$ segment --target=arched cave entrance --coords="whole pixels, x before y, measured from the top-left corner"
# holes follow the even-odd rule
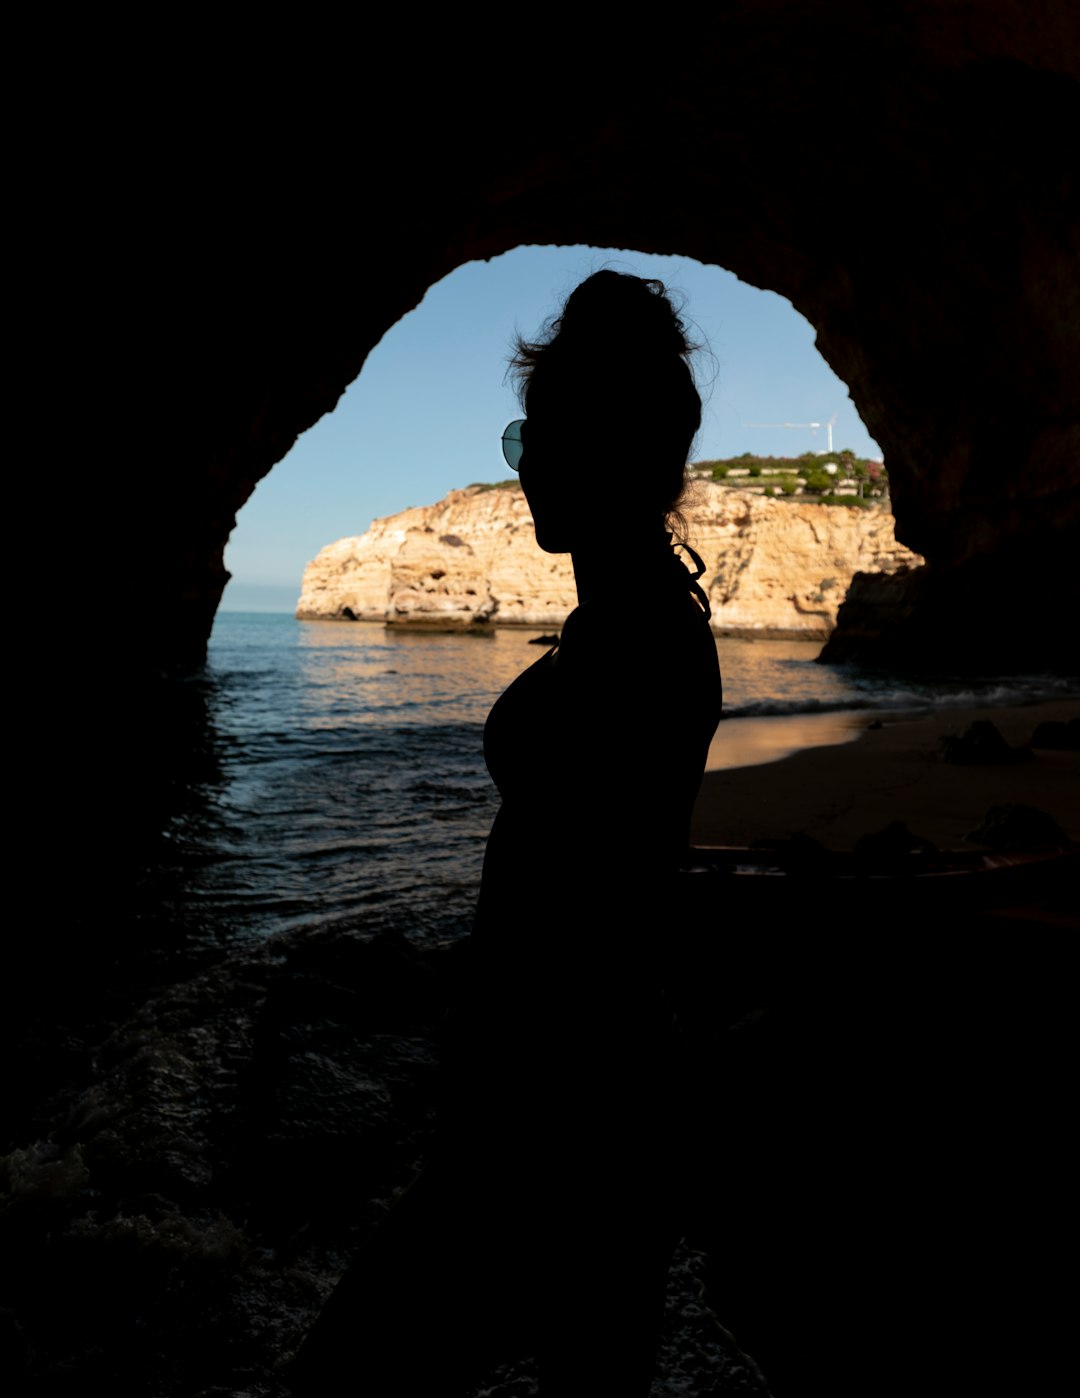
[[[591,248],[519,248],[497,258],[460,267],[429,289],[420,305],[389,329],[335,407],[300,437],[239,512],[224,558],[232,578],[221,603],[225,609],[295,611],[305,568],[328,543],[367,531],[373,521],[416,506],[432,507],[452,490],[513,479],[500,454],[497,432],[521,411],[507,362],[513,332],[533,333],[553,314],[568,289],[601,266],[662,279],[683,307],[695,345],[695,372],[706,406],[692,455],[697,462],[729,458],[748,451],[786,460],[823,453],[831,444],[874,459],[881,454],[855,412],[846,388],[813,347],[813,328],[781,296],[749,286],[723,269],[686,259]],[[622,466],[606,449],[600,403],[589,480],[582,480],[583,504],[591,510],[598,502],[592,491],[617,484]],[[816,611],[803,622],[788,597],[791,615],[761,622],[766,629],[806,625],[815,640],[829,618]],[[696,545],[707,554],[705,586],[713,580],[714,553],[695,532]],[[754,491],[780,491],[777,478],[743,481]],[[461,560],[451,555],[437,562],[453,579]],[[338,616],[333,607],[309,605],[304,615]],[[335,592],[351,583],[335,565]],[[696,484],[690,493],[703,503],[708,490]],[[713,619],[721,631],[731,624],[719,613]],[[846,583],[830,599],[834,612]],[[823,572],[836,572],[836,560],[830,557]],[[350,594],[364,616],[377,620]],[[747,470],[736,466],[732,484]]]
[[[128,659],[168,665],[199,660],[224,580],[222,549],[238,507],[302,430],[331,407],[385,330],[452,266],[527,242],[633,246],[689,255],[784,295],[814,324],[821,353],[844,381],[890,465],[899,538],[930,561],[928,569],[849,628],[853,654],[889,654],[908,664],[1054,668],[1072,663],[1045,599],[1076,599],[1070,549],[1080,525],[1077,405],[1078,266],[1075,185],[1057,139],[1077,118],[1077,32],[1069,7],[903,5],[883,11],[782,1],[731,5],[660,58],[646,42],[585,20],[571,39],[536,32],[506,38],[509,68],[496,70],[448,33],[409,53],[407,97],[396,111],[375,88],[326,89],[307,108],[263,102],[257,142],[212,106],[205,126],[163,110],[158,168],[139,184],[151,234],[124,274],[134,308],[144,288],[130,273],[144,256],[154,296],[153,325],[121,366],[133,383],[152,377],[154,486],[138,485],[149,523],[117,602],[131,619]],[[351,154],[355,131],[374,133],[361,160]],[[274,93],[271,77],[252,79],[252,100]]]

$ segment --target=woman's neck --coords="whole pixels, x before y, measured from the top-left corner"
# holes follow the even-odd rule
[[[583,603],[600,594],[607,584],[607,575],[611,567],[611,546],[605,541],[590,540],[571,550],[571,555],[579,603]],[[633,568],[647,567],[651,563],[661,564],[670,555],[671,535],[662,527],[631,533],[617,528],[613,531],[620,562]]]

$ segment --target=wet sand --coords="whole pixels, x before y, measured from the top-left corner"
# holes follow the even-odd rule
[[[788,719],[743,719],[720,724],[720,744],[710,755],[710,770],[743,739],[752,764],[707,771],[693,816],[692,839],[697,844],[746,845],[757,839],[784,839],[802,831],[835,850],[850,850],[855,840],[897,819],[943,849],[974,849],[966,838],[992,806],[1021,803],[1050,813],[1072,840],[1080,841],[1080,753],[1037,749],[1032,761],[1014,765],[958,766],[941,760],[942,736],[965,731],[976,719],[990,719],[1012,746],[1029,743],[1037,723],[1080,717],[1080,700],[1052,702],[1003,708],[944,709],[929,716],[894,713],[852,713],[809,716],[821,731],[802,734],[786,727]],[[831,744],[806,748],[773,761],[773,756],[806,739]]]
[[[747,717],[721,721],[711,743],[706,768],[708,772],[772,763],[809,748],[836,745],[857,740],[875,715],[862,711],[837,711],[817,714],[798,714],[787,717]]]

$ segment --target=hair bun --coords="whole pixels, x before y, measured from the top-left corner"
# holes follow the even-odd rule
[[[608,354],[614,345],[623,350],[630,344],[636,354],[688,356],[694,347],[687,340],[683,323],[668,297],[664,284],[657,279],[644,279],[610,270],[602,270],[589,277],[572,292],[552,329],[567,349],[580,343],[602,344]]]

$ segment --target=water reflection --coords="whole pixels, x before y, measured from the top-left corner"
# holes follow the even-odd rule
[[[480,635],[411,632],[364,623],[310,622],[300,624],[301,713],[311,727],[400,722],[424,725],[483,723],[494,699],[520,672],[544,653],[544,647],[529,644],[541,631],[503,629]]]
[[[414,632],[368,623],[296,622],[297,696],[306,725],[316,727],[406,722],[410,724],[483,723],[493,701],[520,672],[543,654],[544,647],[529,643],[544,634],[538,630],[502,628],[479,635]],[[872,703],[881,680],[813,664],[820,647],[818,642],[795,640],[751,640],[720,638],[717,643],[724,683],[726,715],[804,714]],[[768,738],[765,729],[746,729],[746,740],[757,761],[773,760],[768,753],[836,740],[829,725],[810,723],[801,728],[801,738]],[[632,683],[635,665],[663,662],[662,637],[653,646],[628,626],[625,681]],[[743,765],[731,734],[723,748]]]
[[[172,822],[170,868],[161,870],[176,915],[190,932],[224,939],[265,936],[296,925],[343,921],[370,931],[395,930],[419,942],[462,935],[471,923],[485,843],[499,800],[483,763],[483,724],[496,697],[547,648],[529,643],[541,632],[503,628],[484,636],[401,631],[365,623],[299,622],[289,616],[223,614],[215,624],[203,686],[206,736],[216,762],[190,784],[185,818]],[[867,680],[814,664],[815,642],[718,640],[727,715],[709,754],[711,769],[773,761],[804,745],[844,741],[868,720],[866,713],[846,714],[841,710],[876,702]],[[663,662],[662,643],[628,628],[622,681],[632,686],[635,666]],[[632,743],[623,760],[636,761]]]

